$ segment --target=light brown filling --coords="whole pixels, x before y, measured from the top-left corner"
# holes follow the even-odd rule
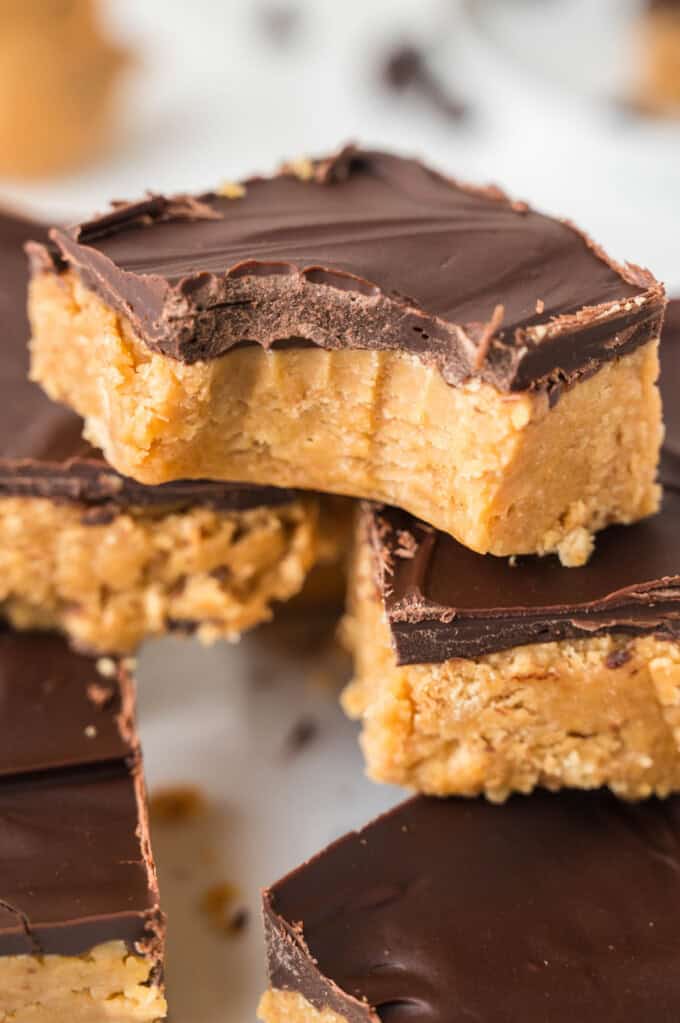
[[[77,957],[49,955],[43,957],[27,956],[0,957],[0,1023],[154,1023],[165,1018],[167,1008],[162,989],[150,981],[150,962],[142,957],[129,954],[122,942],[112,942],[98,946],[87,954]]]
[[[473,659],[453,659],[433,664],[398,666],[390,642],[388,625],[371,576],[371,553],[366,544],[360,555],[351,592],[352,609],[344,629],[355,656],[355,678],[342,697],[347,713],[363,723],[362,744],[370,777],[436,795],[485,795],[495,801],[502,801],[513,791],[528,792],[537,786],[591,788],[607,786],[621,796],[635,799],[680,790],[680,646],[656,637],[604,636],[527,645]]]
[[[0,174],[43,175],[74,166],[96,151],[116,134],[112,131],[114,84],[128,57],[105,37],[97,23],[95,3],[91,0],[41,0],[38,4],[24,0],[3,0],[0,10]]]
[[[270,989],[262,996],[257,1011],[259,1019],[264,1023],[347,1023],[346,1017],[341,1016],[329,1009],[318,1010],[299,993]]]
[[[502,394],[477,379],[455,388],[415,357],[395,351],[296,349],[266,352],[257,346],[238,349],[221,358],[189,365],[152,352],[121,319],[69,273],[39,275],[31,285],[32,373],[52,397],[73,406],[86,420],[88,435],[118,470],[149,484],[190,476],[259,482],[368,497],[400,506],[451,534],[476,551],[501,555],[557,551],[565,564],[582,564],[590,554],[593,532],[612,522],[628,522],[652,513],[658,505],[658,489],[654,482],[661,431],[656,342],[603,366],[596,374],[566,390],[552,410],[544,393]]]
[[[657,10],[646,14],[639,27],[638,47],[641,66],[639,88],[639,100],[642,106],[653,112],[675,114],[680,113],[680,13],[676,10]]]
[[[185,511],[133,510],[117,513],[112,521],[95,526],[83,522],[84,507],[37,498],[0,498],[0,609],[15,627],[60,627],[81,647],[110,652],[132,650],[145,638],[179,627],[193,628],[204,642],[220,637],[235,639],[245,630],[271,617],[271,603],[286,600],[300,591],[318,550],[318,502],[311,498],[276,507],[262,507],[233,513],[199,506]]]

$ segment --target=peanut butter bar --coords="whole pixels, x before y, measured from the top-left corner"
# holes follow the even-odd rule
[[[503,810],[480,801],[416,798],[334,844],[263,893],[270,989],[261,1000],[259,1014],[264,1023],[434,1023],[507,1023],[517,1021],[568,1023],[578,1019],[628,1023],[675,1020],[680,1014],[680,980],[676,921],[680,906],[680,801],[676,798],[627,806],[605,792],[545,794],[513,799]]]
[[[347,712],[363,721],[363,745],[371,777],[439,795],[483,793],[498,801],[514,790],[526,792],[538,785],[552,788],[609,786],[621,796],[636,798],[680,789],[680,420],[676,415],[668,422],[668,440],[662,464],[665,493],[661,513],[643,522],[604,530],[589,564],[576,570],[563,569],[554,558],[523,557],[507,561],[482,557],[400,510],[365,506],[360,524],[347,636],[355,654],[355,679],[343,696]],[[669,393],[680,385],[680,332],[669,330],[662,344],[665,388]]]
[[[332,560],[335,536],[319,525],[319,500],[287,490],[209,481],[180,481],[157,487],[143,486],[114,472],[97,451],[82,440],[82,421],[72,412],[49,401],[39,387],[28,381],[26,298],[27,273],[22,244],[41,230],[36,224],[0,212],[0,612],[17,627],[60,627],[80,646],[104,651],[133,649],[144,637],[178,629],[196,631],[201,638],[232,637],[270,617],[272,604],[297,594],[316,559]]]
[[[476,551],[500,555],[558,552],[564,564],[581,564],[590,554],[593,532],[611,523],[637,520],[657,510],[655,476],[661,433],[656,346],[664,308],[663,290],[646,271],[616,265],[572,225],[539,214],[497,192],[460,185],[412,160],[349,148],[326,160],[298,162],[271,179],[256,178],[197,198],[152,196],[69,230],[52,230],[53,247],[34,247],[31,294],[32,374],[52,395],[85,416],[88,437],[119,471],[152,485],[190,476],[291,486],[382,500],[408,510]]]
[[[680,115],[680,2],[676,0],[647,0],[644,13],[638,24],[637,48],[640,54],[641,66],[637,94],[637,104],[651,113],[675,116]]]
[[[163,923],[148,839],[144,785],[134,722],[134,691],[126,669],[111,659],[96,660],[71,652],[63,639],[49,634],[15,633],[4,627],[0,631],[0,890],[0,1022],[5,1023],[148,1023],[166,1018],[162,979]]]

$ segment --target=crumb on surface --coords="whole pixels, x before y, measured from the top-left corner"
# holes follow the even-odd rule
[[[287,754],[293,755],[301,752],[309,746],[318,736],[320,729],[319,723],[314,717],[308,716],[301,716],[293,725],[286,737],[284,745],[284,749]]]
[[[205,890],[200,899],[199,908],[214,930],[226,935],[234,935],[242,932],[247,926],[250,916],[248,910],[240,905],[234,906],[238,893],[237,887],[229,881],[220,881]]]
[[[99,674],[106,678],[114,678],[117,674],[118,670],[118,666],[115,660],[110,657],[99,657],[96,663],[97,670]]]
[[[403,559],[410,559],[414,558],[418,548],[417,541],[411,532],[407,530],[399,530],[397,534],[398,545],[394,551],[395,555]]]
[[[196,818],[205,812],[207,802],[205,796],[197,786],[191,785],[175,785],[156,790],[150,797],[149,806],[151,817],[155,822],[165,824],[177,824]]]
[[[605,659],[605,664],[607,668],[614,670],[623,666],[631,660],[632,656],[630,649],[626,648],[622,648],[610,652]]]
[[[87,696],[91,703],[98,709],[103,709],[111,703],[115,695],[115,689],[111,686],[106,685],[96,682],[90,684],[87,688]]]

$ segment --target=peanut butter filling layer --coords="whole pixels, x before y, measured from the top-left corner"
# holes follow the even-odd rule
[[[264,1023],[348,1023],[346,1018],[329,1009],[318,1010],[302,995],[296,992],[269,989],[261,998],[258,1008],[258,1018]]]
[[[167,1010],[165,998],[150,974],[150,963],[142,957],[130,953],[123,942],[111,942],[97,946],[83,956],[48,955],[40,957],[23,955],[0,958],[0,1020],[4,1023],[154,1023],[164,1018]]]
[[[118,511],[100,524],[87,522],[87,509],[80,505],[55,503],[47,498],[0,498],[0,609],[15,627],[56,627],[66,631],[79,647],[109,652],[133,650],[143,639],[179,628],[190,629],[206,642],[223,636],[234,640],[240,633],[271,617],[273,602],[286,600],[300,591],[318,551],[318,509],[316,499],[300,500],[284,505],[229,512],[202,506],[180,511],[153,509]]]

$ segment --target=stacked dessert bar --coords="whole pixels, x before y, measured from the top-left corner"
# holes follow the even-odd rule
[[[270,616],[272,604],[298,594],[325,538],[319,528],[319,499],[290,490],[202,480],[176,480],[163,486],[145,486],[116,472],[96,449],[82,439],[82,420],[68,409],[49,401],[39,387],[28,380],[27,265],[23,245],[46,253],[47,228],[0,212],[0,308],[3,354],[0,378],[0,599],[5,616],[17,627],[56,627],[64,630],[79,647],[106,652],[131,652],[146,637],[176,630],[196,632],[203,638],[234,637]],[[72,302],[66,311],[77,338],[80,330],[78,307]],[[62,355],[76,368],[66,346]]]
[[[38,428],[28,450],[12,442],[3,463],[9,522],[27,551],[3,601],[13,624],[65,628],[81,645],[127,649],[145,634],[182,625],[227,634],[253,622],[235,579],[252,517],[271,531],[255,546],[267,580],[257,613],[298,587],[318,548],[316,491],[359,499],[349,607],[344,627],[356,664],[355,680],[343,696],[347,712],[361,720],[369,774],[421,794],[363,830],[340,841],[264,893],[271,987],[260,1005],[266,1023],[676,1018],[680,1014],[674,912],[680,906],[680,561],[677,538],[680,435],[672,423],[661,478],[657,481],[663,421],[657,383],[665,291],[646,270],[616,264],[571,223],[550,219],[494,190],[464,187],[414,160],[348,147],[326,160],[298,160],[273,177],[226,184],[216,193],[177,197],[149,196],[76,227],[54,229],[29,244],[32,378],[73,413],[59,411],[95,448],[80,450],[40,446],[54,432]],[[112,598],[104,567],[90,592],[82,579],[63,580],[67,530],[75,564],[112,541],[118,523],[142,524],[139,543],[122,540],[112,564],[133,562]],[[128,632],[118,601],[162,607],[158,619],[131,612],[139,631]],[[672,388],[680,380],[680,351],[670,337],[663,343]],[[193,572],[177,565],[180,535],[199,547]],[[193,526],[207,509],[223,541],[218,564],[212,529]],[[147,946],[138,937],[123,947],[141,970]],[[526,796],[533,788],[599,790]],[[37,582],[35,550],[51,551]],[[27,445],[28,424],[6,434]],[[32,534],[41,515],[47,541]],[[104,531],[88,548],[88,528]],[[46,417],[58,408],[40,399]]]
[[[155,872],[149,847],[142,765],[135,728],[133,682],[125,665],[111,659],[97,660],[70,650],[62,638],[45,633],[15,632],[4,626],[0,632],[0,869],[0,1019],[5,1023],[53,1023],[154,1021],[165,1017],[162,972],[164,922],[159,907]]]
[[[47,228],[9,213],[0,213],[0,324],[3,355],[0,377],[0,602],[3,620],[0,636],[0,1023],[140,1023],[165,1018],[163,987],[163,924],[149,839],[141,756],[134,723],[135,687],[126,661],[119,658],[147,637],[169,631],[197,632],[202,638],[233,637],[270,616],[272,603],[297,595],[315,562],[328,559],[336,524],[324,531],[318,498],[285,489],[199,480],[176,481],[164,486],[145,486],[116,472],[82,436],[82,421],[65,407],[54,404],[28,378],[27,262],[23,246],[48,244]]]

